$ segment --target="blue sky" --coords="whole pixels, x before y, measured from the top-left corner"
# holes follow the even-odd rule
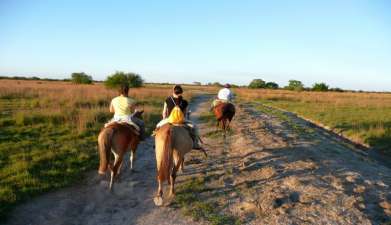
[[[90,1],[74,0],[60,1],[0,0],[0,75],[18,75],[57,78],[66,78],[74,71],[83,71],[100,80],[117,70],[140,73],[147,81],[158,82],[228,82],[245,85],[255,77],[285,85],[291,79],[299,79],[309,86],[315,82],[322,81],[334,86],[349,89],[378,90],[391,90],[391,1],[361,0],[295,1],[225,1],[221,0],[165,1]]]

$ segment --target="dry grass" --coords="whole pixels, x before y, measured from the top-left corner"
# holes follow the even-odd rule
[[[96,122],[96,116],[100,114],[107,114],[109,104],[112,98],[118,95],[116,91],[107,89],[100,83],[92,85],[75,85],[68,82],[36,81],[26,81],[2,80],[0,84],[0,110],[3,115],[13,115],[17,121],[23,123],[24,117],[37,116],[55,115],[64,117],[62,122],[75,124],[80,131],[83,131],[87,123],[92,122]],[[163,99],[171,93],[171,87],[167,86],[149,86],[144,88],[130,89],[130,96],[134,98],[142,104],[139,107],[145,110],[145,119],[149,119],[153,113],[155,115],[162,105]],[[185,93],[185,98],[191,98],[196,91],[190,90]]]

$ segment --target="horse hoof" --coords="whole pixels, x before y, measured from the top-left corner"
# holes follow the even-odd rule
[[[155,198],[153,199],[156,206],[162,206],[163,205],[163,201],[162,197],[158,196],[155,196],[157,197],[153,197]]]

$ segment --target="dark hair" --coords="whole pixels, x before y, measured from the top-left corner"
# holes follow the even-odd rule
[[[121,93],[122,95],[127,97],[128,96],[129,86],[128,84],[122,84],[120,87],[119,91],[120,95]]]
[[[175,85],[173,89],[173,91],[176,95],[184,93],[183,92],[183,90],[181,86],[179,85]]]

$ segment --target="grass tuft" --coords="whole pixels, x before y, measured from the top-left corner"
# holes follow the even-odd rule
[[[202,199],[201,193],[209,191],[205,186],[205,181],[201,178],[194,178],[179,186],[173,207],[178,206],[182,208],[184,215],[190,216],[197,221],[202,219],[207,221],[214,225],[240,224],[240,220],[232,216],[221,213],[221,208],[217,202],[211,202],[206,199]]]

